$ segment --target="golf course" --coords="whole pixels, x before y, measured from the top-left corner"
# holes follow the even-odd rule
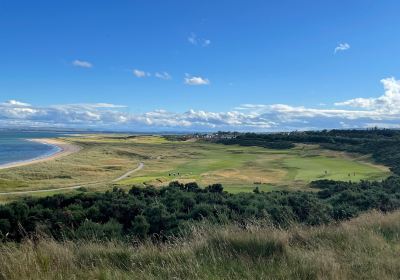
[[[308,188],[308,183],[315,180],[326,179],[357,182],[361,180],[381,180],[391,175],[387,167],[373,163],[368,156],[321,149],[318,145],[297,144],[293,149],[270,149],[259,147],[249,147],[217,144],[201,140],[171,141],[161,136],[135,136],[104,134],[78,136],[57,139],[77,147],[77,152],[61,157],[28,165],[0,170],[0,193],[10,193],[10,198],[20,192],[27,192],[31,195],[45,195],[76,190],[80,187],[92,190],[105,190],[115,186],[128,189],[133,186],[164,186],[173,181],[179,181],[183,183],[196,182],[202,187],[220,182],[226,191],[234,193],[241,192],[252,192],[256,186],[261,191],[269,191],[279,189],[299,190]]]

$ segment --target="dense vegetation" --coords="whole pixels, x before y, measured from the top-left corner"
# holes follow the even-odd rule
[[[90,240],[57,242],[50,239],[41,238],[33,240],[24,240],[21,244],[6,243],[0,244],[0,280],[43,279],[61,280],[92,279],[106,280],[123,279],[208,279],[212,280],[221,279],[308,279],[344,279],[398,279],[400,274],[399,258],[400,244],[400,211],[384,214],[377,212],[368,213],[346,222],[317,227],[294,226],[287,229],[281,229],[258,223],[247,223],[246,227],[238,225],[228,225],[220,226],[204,224],[193,228],[191,235],[161,243],[135,243],[129,244],[116,241],[99,242]]]
[[[249,219],[268,219],[278,226],[285,227],[293,223],[316,225],[349,218],[369,209],[377,209],[383,211],[390,211],[400,207],[400,179],[392,177],[382,182],[364,182],[358,183],[327,181],[314,182],[312,186],[322,190],[315,192],[294,192],[280,191],[264,193],[255,189],[254,193],[230,194],[223,191],[223,187],[218,184],[202,189],[196,183],[181,184],[175,181],[166,187],[158,189],[152,187],[142,188],[133,187],[128,193],[118,188],[104,193],[82,193],[70,195],[58,195],[41,198],[25,198],[0,207],[0,233],[4,240],[19,240],[39,233],[48,235],[58,239],[114,239],[127,240],[131,237],[140,238],[150,237],[160,239],[181,233],[190,222],[206,219],[219,224],[234,222],[242,223]]]

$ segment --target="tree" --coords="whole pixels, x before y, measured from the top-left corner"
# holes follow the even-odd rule
[[[196,182],[192,182],[185,184],[185,186],[184,187],[186,191],[191,192],[195,192],[200,190],[200,188]]]
[[[216,193],[222,193],[223,191],[223,186],[220,184],[214,184],[209,186],[205,189],[209,192]]]

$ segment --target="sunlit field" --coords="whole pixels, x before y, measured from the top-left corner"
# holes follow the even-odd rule
[[[306,188],[309,182],[319,179],[329,179],[349,181],[370,180],[381,180],[390,174],[387,168],[370,162],[364,157],[320,149],[318,146],[302,145],[286,150],[276,150],[257,147],[228,146],[200,141],[169,141],[160,136],[142,136],[132,137],[113,135],[90,135],[67,138],[63,139],[83,148],[77,153],[54,160],[0,171],[0,191],[4,192],[59,188],[77,185],[90,189],[104,190],[115,185],[125,188],[135,185],[140,186],[150,185],[161,186],[173,181],[189,182],[194,181],[203,186],[215,183],[222,183],[226,191],[233,192],[251,191],[256,187],[263,191],[268,191],[280,188],[299,189]],[[115,179],[138,167],[139,163],[144,163],[143,168],[116,182]]]

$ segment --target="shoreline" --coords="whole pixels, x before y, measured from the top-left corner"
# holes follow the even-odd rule
[[[49,145],[55,147],[57,151],[38,157],[26,160],[8,163],[0,165],[0,170],[18,167],[29,165],[37,163],[45,162],[66,156],[77,152],[81,150],[81,147],[69,143],[59,139],[41,138],[43,139],[26,139],[29,141],[37,142],[45,145]]]

